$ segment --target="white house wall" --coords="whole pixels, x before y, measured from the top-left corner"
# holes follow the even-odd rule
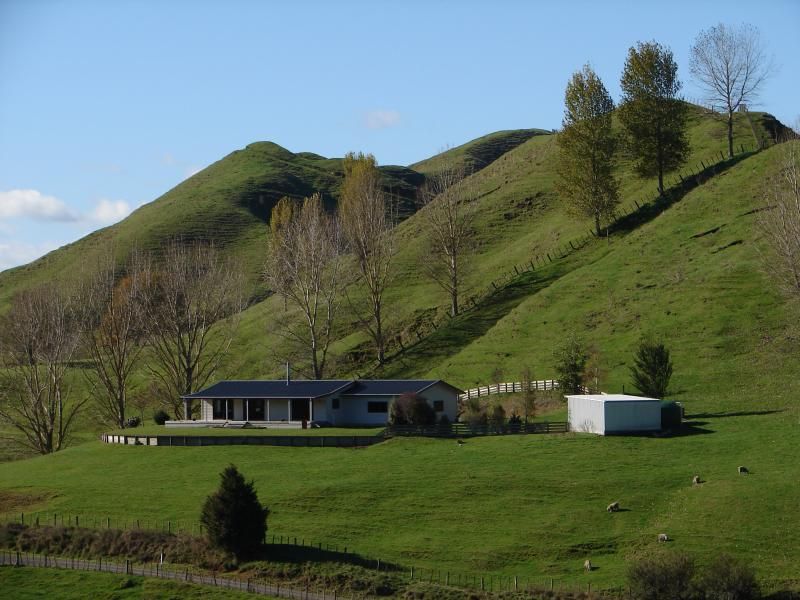
[[[570,397],[568,400],[568,410],[570,427],[571,431],[600,434],[604,434],[605,430],[605,418],[604,403],[600,401],[577,397]]]
[[[440,382],[423,391],[421,394],[433,407],[435,401],[442,400],[444,410],[436,413],[437,419],[441,418],[442,414],[446,414],[448,418],[451,422],[455,421],[458,415],[458,392]]]

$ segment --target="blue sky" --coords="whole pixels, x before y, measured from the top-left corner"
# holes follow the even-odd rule
[[[571,73],[589,61],[618,99],[618,82],[627,48],[640,40],[656,40],[673,48],[688,98],[701,97],[688,74],[689,47],[698,32],[719,22],[756,24],[779,68],[763,90],[761,107],[789,124],[800,118],[800,2],[795,0],[752,2],[566,2],[330,2],[180,1],[0,0],[0,270],[26,262],[125,216],[131,209],[154,199],[202,167],[255,140],[271,140],[291,150],[338,156],[355,149],[373,153],[381,164],[407,164],[495,130],[528,127],[554,128],[560,126],[564,85]]]

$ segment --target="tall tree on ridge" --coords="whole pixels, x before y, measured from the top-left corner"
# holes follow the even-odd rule
[[[565,93],[565,110],[562,130],[557,139],[559,153],[557,190],[567,201],[572,211],[580,215],[593,218],[596,232],[600,236],[602,222],[611,215],[618,202],[618,185],[613,173],[616,139],[613,133],[611,117],[614,106],[613,101],[601,80],[587,64],[582,70],[573,74],[567,85]]]
[[[342,188],[339,206],[339,215],[348,250],[354,255],[361,280],[366,288],[369,301],[369,316],[365,318],[359,317],[373,339],[378,361],[381,365],[385,359],[385,334],[383,318],[383,297],[391,276],[391,268],[395,250],[391,233],[395,217],[394,204],[389,195],[384,193],[381,184],[381,178],[374,156],[350,153],[344,159],[345,177]]]
[[[674,170],[685,162],[689,152],[689,146],[686,134],[687,105],[677,97],[682,85],[677,76],[677,65],[670,50],[656,42],[640,42],[629,50],[621,80],[623,98],[619,110],[619,119],[627,134],[627,140],[636,161],[635,168],[639,175],[645,177],[657,176],[659,193],[664,194],[664,173]]]
[[[721,103],[725,110],[727,128],[729,157],[734,157],[733,140],[733,115],[741,106],[745,108],[757,98],[763,84],[772,72],[772,63],[765,53],[758,28],[751,25],[729,26],[721,23],[706,30],[700,31],[691,49],[690,72],[705,90],[707,100],[712,103]]]

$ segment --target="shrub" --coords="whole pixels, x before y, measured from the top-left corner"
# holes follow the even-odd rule
[[[689,555],[679,552],[663,552],[654,555],[643,557],[635,561],[628,570],[628,583],[633,597],[639,600],[689,600],[693,598],[695,593],[693,585],[694,570],[694,561]]]
[[[754,600],[761,597],[759,588],[753,568],[746,562],[726,554],[721,554],[712,561],[705,570],[700,580],[699,587],[705,600]]]
[[[650,397],[661,399],[667,394],[669,381],[673,372],[673,368],[669,351],[662,343],[644,339],[640,342],[634,360],[634,365],[630,368],[633,385],[643,394]]]
[[[564,345],[557,349],[554,354],[554,367],[556,372],[560,390],[564,394],[577,394],[581,392],[582,385],[584,377],[584,371],[588,360],[588,356],[581,342],[572,335],[565,341]]]
[[[170,420],[170,416],[163,410],[159,410],[154,413],[154,422],[158,425],[164,425],[167,420]]]
[[[266,534],[269,509],[260,503],[252,481],[248,483],[233,464],[222,470],[220,488],[207,498],[202,508],[201,522],[206,527],[208,538],[212,545],[233,554],[238,558],[252,556],[261,546]]]
[[[129,428],[135,428],[141,425],[141,420],[138,416],[134,416],[129,418],[126,420],[126,427]]]
[[[485,428],[487,424],[487,414],[482,406],[479,398],[469,398],[465,404],[461,416],[461,420],[473,429]]]
[[[392,401],[389,412],[389,423],[392,425],[403,425],[426,426],[434,425],[436,422],[436,414],[434,410],[424,397],[411,393],[403,393]]]
[[[505,410],[499,402],[494,404],[488,417],[489,424],[496,432],[501,432],[505,424],[505,419],[506,415]]]

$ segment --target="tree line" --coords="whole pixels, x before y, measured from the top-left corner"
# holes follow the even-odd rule
[[[690,106],[679,97],[682,83],[678,77],[678,68],[671,49],[655,41],[638,43],[629,49],[620,82],[623,97],[617,107],[600,77],[588,64],[572,75],[566,87],[563,128],[557,139],[559,156],[557,189],[575,214],[592,219],[596,234],[600,235],[603,224],[608,222],[619,202],[619,183],[614,173],[619,154],[623,152],[632,159],[635,173],[644,178],[657,177],[659,194],[664,195],[664,175],[676,170],[686,162],[690,149],[686,131]],[[726,122],[729,159],[734,157],[734,114],[756,99],[772,68],[756,28],[749,25],[734,27],[721,24],[700,32],[691,48],[690,72],[705,93],[707,101],[725,107],[721,114]],[[612,117],[616,113],[622,134],[612,127]]]
[[[129,405],[156,401],[169,408],[173,416],[182,414],[180,395],[191,393],[207,384],[231,342],[238,317],[244,306],[242,274],[233,261],[224,258],[212,244],[172,240],[157,254],[134,251],[123,265],[117,264],[109,247],[98,266],[78,283],[48,282],[18,293],[0,323],[0,418],[17,432],[23,445],[42,454],[57,451],[66,446],[80,411],[90,406],[99,420],[113,426],[124,427],[129,423]],[[136,399],[130,397],[136,370],[142,367],[150,382]],[[79,386],[69,375],[84,377],[86,386]]]

